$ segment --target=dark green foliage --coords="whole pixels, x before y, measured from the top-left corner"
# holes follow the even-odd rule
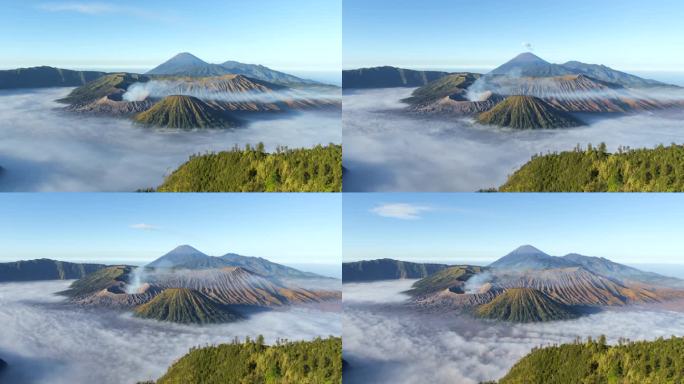
[[[234,339],[232,343],[193,349],[169,368],[165,375],[158,380],[156,384],[215,384],[238,383],[250,384],[254,383],[313,384],[342,383],[342,339],[337,337],[296,342],[280,341],[270,347],[264,344],[263,337],[259,336],[256,340],[247,339],[243,344]]]
[[[23,68],[0,71],[0,89],[29,88],[56,87],[61,87],[80,86],[106,75],[106,72],[88,71],[76,71],[44,66],[37,67]]]
[[[500,380],[498,384],[590,384],[678,384],[684,382],[684,339],[673,337],[669,339],[660,338],[654,341],[627,342],[623,340],[618,345],[610,346],[606,344],[605,337],[603,336],[596,340],[588,339],[585,343],[578,340],[573,343],[536,349],[515,364],[506,376]]]
[[[529,322],[539,322],[570,319],[578,317],[578,314],[570,307],[561,303],[538,290],[530,288],[512,288],[499,295],[490,302],[479,306],[475,311],[475,315],[479,317],[504,321],[528,323]]]
[[[146,111],[140,113],[134,117],[134,121],[140,124],[150,126],[187,129],[198,128],[210,128],[235,127],[241,124],[240,120],[234,117],[228,112],[214,107],[195,97],[180,95],[173,95],[164,98]]]
[[[164,290],[150,301],[135,308],[134,312],[137,317],[187,324],[190,323],[200,324],[219,323],[235,321],[243,317],[232,311],[201,293],[192,289],[182,288],[170,288]]]
[[[163,184],[157,190],[161,192],[340,192],[342,184],[342,149],[340,145],[331,144],[325,147],[319,145],[310,149],[296,149],[278,148],[276,152],[270,154],[263,151],[263,144],[253,148],[249,145],[243,150],[236,147],[229,151],[193,156],[165,179]]]
[[[86,296],[110,287],[115,282],[127,282],[129,274],[131,273],[133,268],[129,266],[110,266],[92,273],[72,283],[69,289],[59,293],[73,298]]]
[[[91,273],[107,267],[102,264],[93,264],[73,263],[47,259],[37,259],[35,260],[30,260],[4,263],[0,263],[0,282],[21,281],[52,280],[60,280],[79,279]]]
[[[353,262],[343,263],[343,282],[355,282],[409,278],[414,279],[423,278],[441,270],[448,268],[450,266],[443,264],[432,264],[407,262],[384,258],[386,259],[368,260]]]
[[[414,283],[411,289],[407,293],[414,295],[422,295],[440,291],[447,289],[452,289],[463,294],[463,285],[468,279],[474,275],[482,272],[484,268],[477,266],[469,266],[455,266],[440,270]]]
[[[509,96],[490,110],[479,115],[477,121],[482,124],[496,125],[518,129],[546,129],[572,127],[582,125],[582,123],[567,113],[559,110],[542,100],[532,96]]]
[[[103,97],[108,96],[116,100],[120,100],[122,96],[130,85],[137,82],[145,82],[149,80],[149,77],[143,75],[128,73],[114,73],[99,78],[73,90],[70,94],[57,101],[70,104],[85,104],[99,99]]]
[[[467,90],[481,75],[473,73],[458,73],[447,75],[431,82],[426,85],[416,89],[409,98],[401,100],[410,104],[421,104],[433,101],[448,96],[456,94],[464,98]]]
[[[508,178],[507,182],[498,189],[503,192],[658,192],[684,192],[684,147],[673,144],[669,147],[659,146],[654,149],[619,149],[617,153],[609,154],[603,143],[597,148],[593,148],[590,144],[585,151],[579,147],[572,151],[535,156],[526,164]]]
[[[447,72],[431,71],[419,71],[386,66],[380,67],[365,68],[350,70],[344,70],[342,75],[343,88],[375,88],[398,87],[419,87],[448,74]]]

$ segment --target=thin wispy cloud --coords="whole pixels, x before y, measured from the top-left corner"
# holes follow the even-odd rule
[[[419,219],[422,213],[427,212],[432,210],[432,207],[424,205],[418,205],[406,203],[391,203],[389,204],[385,204],[379,205],[371,209],[370,211],[378,216],[398,219],[407,220],[412,220]]]
[[[137,223],[129,226],[130,228],[139,230],[143,230],[148,231],[160,229],[157,226],[145,223]]]
[[[76,2],[50,2],[37,5],[36,8],[43,11],[52,12],[73,12],[88,15],[122,14],[141,18],[168,21],[172,21],[172,18],[158,13],[153,13],[146,11],[141,8],[126,6],[122,6],[115,4],[99,2],[94,3]]]

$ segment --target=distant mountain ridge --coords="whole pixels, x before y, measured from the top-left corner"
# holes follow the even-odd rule
[[[304,79],[282,72],[276,71],[261,65],[250,64],[246,64],[235,61],[227,61],[221,64],[210,64],[187,52],[183,52],[176,55],[170,59],[149,71],[145,74],[152,75],[175,75],[205,77],[208,76],[220,76],[228,74],[237,74],[255,78],[255,79],[262,80],[284,85],[303,84],[315,85],[320,83],[312,80]]]
[[[343,70],[342,77],[343,89],[362,88],[378,88],[401,87],[417,87],[426,85],[431,82],[449,74],[448,72],[438,71],[421,71],[387,66],[377,67],[348,70]]]
[[[351,282],[364,282],[380,280],[403,279],[417,279],[426,277],[434,273],[449,267],[449,265],[443,264],[419,263],[407,262],[385,258],[386,259],[368,260],[353,262],[347,262],[343,263],[342,275],[344,283]]]
[[[47,66],[34,67],[5,70],[0,70],[0,89],[31,88],[58,87],[63,87],[80,86],[106,75],[106,72],[94,71],[80,71],[64,69]]]
[[[103,264],[81,263],[77,263],[67,262],[49,259],[36,259],[34,260],[25,260],[13,262],[0,263],[0,282],[36,281],[45,280],[60,280],[79,279],[93,272],[106,268],[107,266]]]

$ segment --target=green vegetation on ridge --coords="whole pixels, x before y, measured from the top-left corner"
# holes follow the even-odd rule
[[[401,101],[411,104],[420,104],[430,102],[454,94],[465,94],[467,90],[481,75],[474,73],[456,73],[447,75],[430,82],[426,85],[416,89],[409,98],[404,99]]]
[[[506,376],[499,380],[498,384],[573,384],[577,383],[616,384],[678,384],[684,382],[684,339],[677,337],[666,339],[660,338],[654,341],[642,341],[636,342],[620,341],[617,345],[611,346],[606,344],[605,336],[601,336],[598,340],[588,339],[585,343],[577,340],[573,343],[534,349],[514,365]]]
[[[578,146],[572,151],[535,156],[508,178],[507,182],[498,189],[502,192],[674,192],[684,191],[684,146],[673,144],[667,147],[661,145],[653,149],[618,149],[617,153],[608,153],[603,143],[595,149],[590,144],[585,151]]]
[[[253,148],[248,145],[243,150],[236,147],[229,151],[191,156],[189,160],[168,176],[162,185],[156,189],[161,192],[185,192],[189,191],[202,192],[340,192],[342,185],[342,149],[340,145],[317,146],[310,149],[295,149],[279,148],[273,153],[265,153],[263,143]]]
[[[338,384],[342,382],[342,341],[340,337],[318,338],[312,341],[279,341],[270,346],[264,344],[263,336],[259,336],[255,341],[247,338],[243,344],[236,339],[232,343],[193,349],[187,354],[172,365],[155,384],[190,384],[259,383]]]
[[[89,274],[82,278],[72,283],[68,289],[59,293],[72,297],[82,297],[102,290],[110,287],[114,282],[127,282],[129,274],[132,272],[132,267],[128,266],[111,266]]]

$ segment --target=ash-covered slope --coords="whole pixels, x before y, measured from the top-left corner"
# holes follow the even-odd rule
[[[24,260],[13,262],[0,263],[0,282],[32,281],[45,280],[60,280],[79,279],[89,274],[108,267],[106,265],[100,264],[74,263],[48,259],[36,259],[34,260]]]
[[[547,129],[573,127],[583,125],[580,121],[568,114],[555,108],[541,99],[530,96],[509,96],[501,102],[497,104],[491,109],[479,115],[477,121],[482,124],[495,125],[519,129]]]
[[[111,266],[88,275],[85,277],[76,281],[66,290],[59,293],[69,297],[69,301],[79,305],[123,309],[132,307],[146,302],[150,300],[162,290],[145,283],[139,287],[136,292],[128,292],[134,267],[128,266]]]
[[[435,71],[419,71],[388,66],[378,67],[364,68],[349,70],[343,70],[342,79],[344,89],[363,88],[378,88],[401,87],[416,87],[423,86],[448,74],[447,72]]]
[[[280,306],[293,304],[312,303],[338,298],[340,293],[325,291],[315,291],[291,287],[287,287],[240,267],[225,267],[221,268],[153,273],[146,277],[146,281],[151,285],[162,289],[171,288],[188,288],[200,292],[218,303],[227,305]]]
[[[441,270],[448,268],[449,266],[445,264],[415,263],[396,260],[385,258],[386,259],[368,260],[343,263],[343,282],[357,282],[398,279],[416,279],[423,278]]]
[[[169,288],[164,290],[150,301],[135,308],[134,315],[138,317],[186,324],[190,323],[199,324],[219,323],[235,321],[243,318],[239,314],[216,302],[197,291],[185,288]]]
[[[475,311],[476,316],[484,318],[521,323],[550,321],[571,319],[579,316],[571,307],[566,305],[535,289],[527,288],[512,288],[505,291],[490,302],[479,306]]]
[[[242,122],[237,118],[232,116],[229,112],[222,110],[210,105],[199,99],[191,96],[173,95],[164,98],[147,110],[138,114],[134,117],[134,121],[142,125],[160,127],[188,129],[199,128],[226,128],[239,126]]]

